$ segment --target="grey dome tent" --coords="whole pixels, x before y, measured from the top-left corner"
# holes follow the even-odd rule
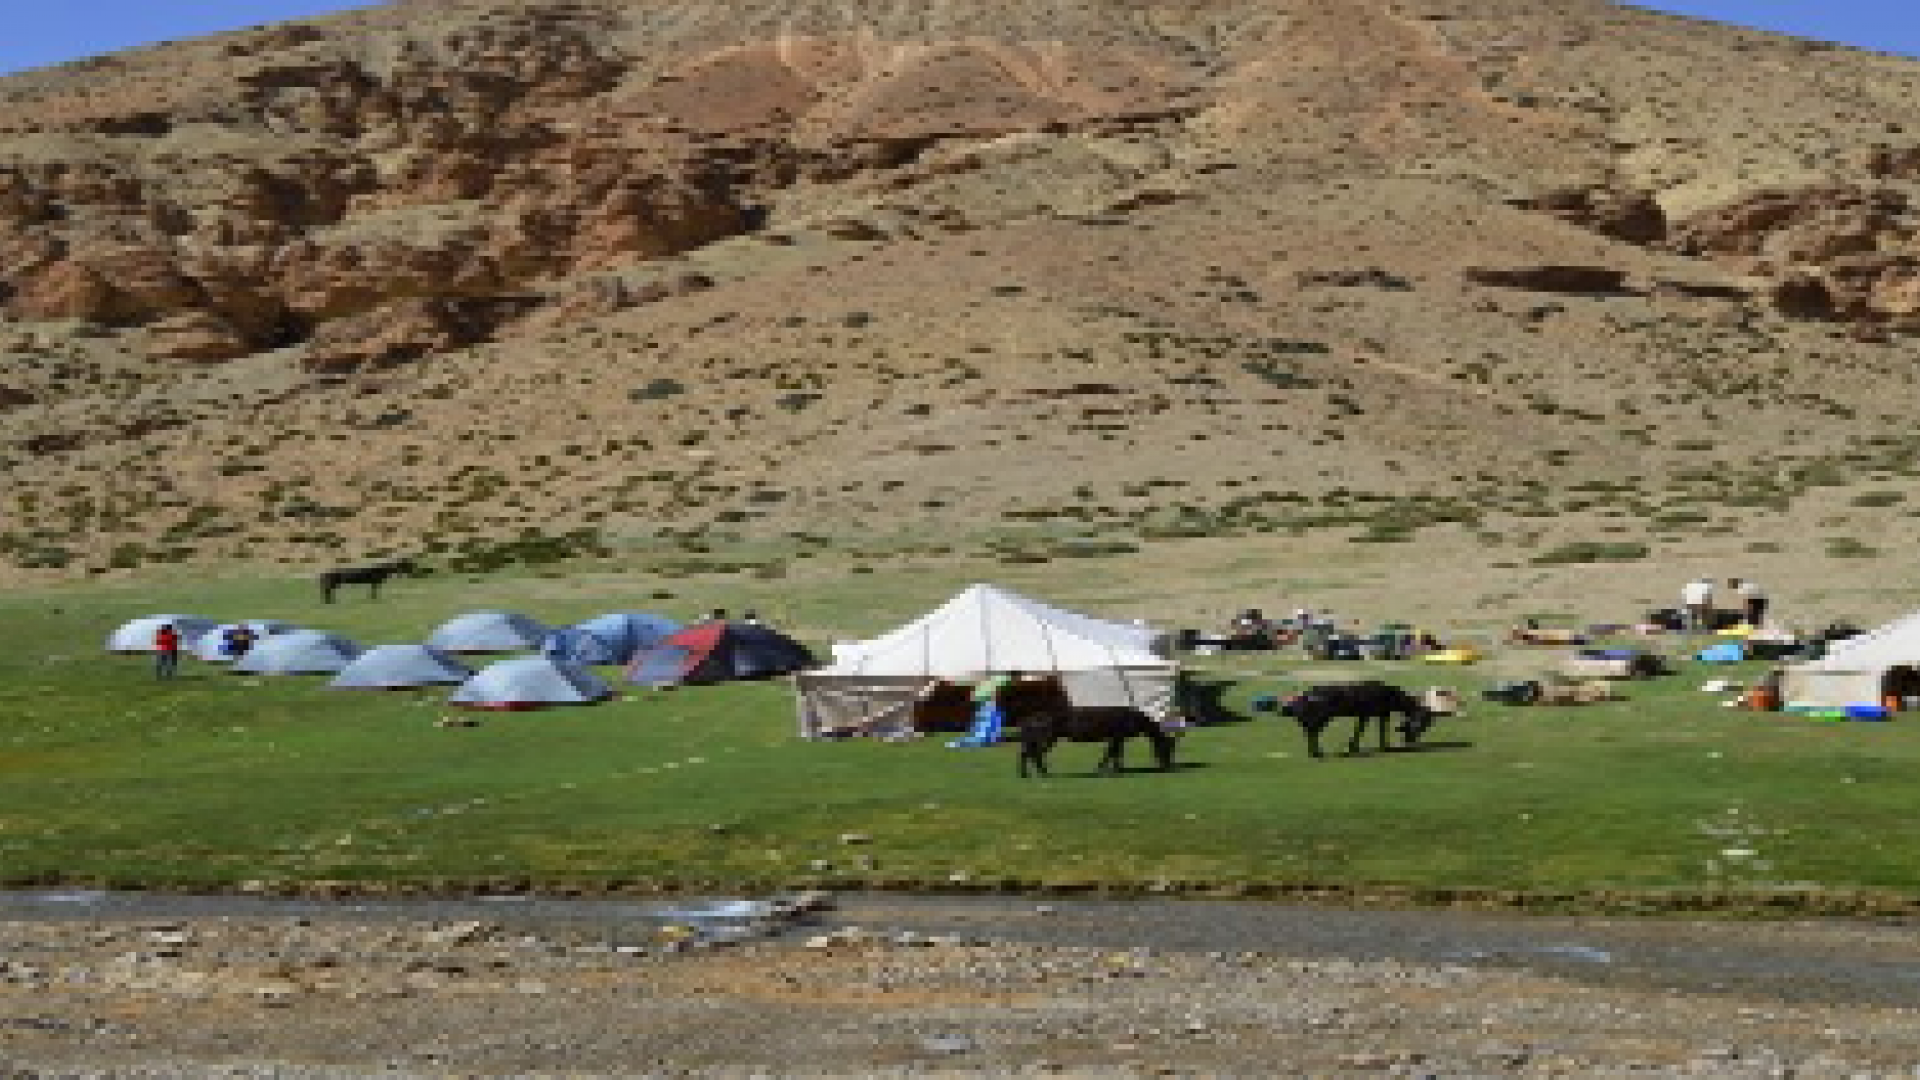
[[[389,644],[370,649],[353,660],[327,686],[331,689],[406,689],[434,685],[459,685],[472,677],[474,671],[445,653],[420,644]]]
[[[514,657],[493,663],[463,684],[448,699],[451,703],[474,708],[505,710],[527,710],[553,705],[592,704],[613,696],[610,685],[594,673],[576,665],[542,656]]]
[[[269,637],[301,628],[293,624],[277,620],[244,620],[234,623],[223,623],[213,627],[199,637],[191,651],[201,660],[211,662],[228,662],[234,658],[223,653],[225,632],[231,629],[243,625],[252,629],[256,635],[255,648]]]
[[[461,615],[447,621],[430,634],[426,642],[429,647],[451,653],[529,652],[539,650],[549,631],[544,625],[526,616],[507,612],[487,611]]]
[[[639,653],[650,649],[682,628],[681,624],[657,614],[624,612],[602,615],[565,628],[555,630],[543,643],[542,650],[546,655],[584,665],[626,665]]]
[[[229,669],[237,674],[273,675],[296,674],[337,674],[362,652],[359,646],[345,638],[315,630],[298,630],[265,638]]]
[[[106,646],[107,651],[117,653],[153,653],[155,635],[162,625],[171,623],[179,633],[183,648],[190,649],[196,646],[201,637],[217,625],[217,620],[197,615],[160,614],[133,619],[119,627],[109,636]]]

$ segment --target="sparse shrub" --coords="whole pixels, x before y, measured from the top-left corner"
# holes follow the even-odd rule
[[[1530,560],[1533,565],[1553,565],[1586,563],[1635,561],[1647,558],[1651,551],[1646,544],[1626,541],[1580,541],[1566,543],[1539,555]]]
[[[631,401],[640,402],[669,398],[686,392],[686,385],[673,378],[656,378],[644,385],[629,391],[628,397]]]
[[[1835,537],[1827,539],[1825,553],[1828,558],[1874,558],[1881,554],[1880,550],[1851,537]]]
[[[1864,492],[1850,500],[1850,505],[1858,507],[1884,507],[1898,504],[1906,500],[1905,494],[1893,491]]]

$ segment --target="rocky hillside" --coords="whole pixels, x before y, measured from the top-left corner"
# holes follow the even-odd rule
[[[1332,529],[1387,542],[1432,529],[1523,530],[1542,556],[1616,558],[1850,490],[1829,543],[1856,542],[1901,516],[1920,446],[1907,421],[1920,312],[1920,64],[1580,0],[1204,0],[1196,4],[943,2],[925,5],[402,0],[366,11],[129,52],[0,80],[0,559],[8,574],[103,573],[160,562],[311,562],[407,549],[473,567],[641,544],[661,557],[731,559],[769,572],[816,547],[987,548],[1017,560],[1092,553],[1180,535]]]

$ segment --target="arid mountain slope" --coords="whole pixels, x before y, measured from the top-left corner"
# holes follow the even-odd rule
[[[702,549],[836,545],[995,546],[1015,559],[1193,533],[1341,528],[1378,540],[1523,520],[1531,544],[1633,545],[1778,512],[1815,487],[1878,484],[1838,531],[1885,530],[1900,514],[1920,440],[1907,435],[1920,304],[1920,65],[1584,0],[1245,0],[1183,4],[644,4],[408,1],[341,17],[164,45],[0,81],[0,552],[16,573],[99,572],[157,562],[336,559],[404,548],[478,564],[630,542]]]

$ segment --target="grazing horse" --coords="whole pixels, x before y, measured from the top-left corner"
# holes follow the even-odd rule
[[[333,603],[335,590],[341,585],[362,584],[370,586],[372,598],[378,600],[380,586],[389,578],[401,575],[415,576],[422,572],[411,559],[404,559],[365,567],[332,569],[323,573],[318,578],[324,602]]]
[[[1358,754],[1361,741],[1370,723],[1377,725],[1379,750],[1389,751],[1389,717],[1397,713],[1404,718],[1398,729],[1408,746],[1417,743],[1434,721],[1436,715],[1412,695],[1398,687],[1379,681],[1319,685],[1310,688],[1283,704],[1280,711],[1292,717],[1300,724],[1313,757],[1323,758],[1320,735],[1334,718],[1346,716],[1355,717],[1356,724],[1346,752],[1350,755]]]
[[[1047,756],[1057,741],[1094,742],[1103,741],[1107,744],[1096,770],[1098,774],[1117,775],[1122,774],[1125,740],[1135,737],[1145,737],[1151,745],[1160,770],[1171,771],[1174,767],[1175,737],[1140,710],[1127,707],[1057,707],[1022,716],[1018,723],[1020,750],[1018,773],[1021,778],[1028,778],[1030,767],[1044,777],[1049,776]]]

